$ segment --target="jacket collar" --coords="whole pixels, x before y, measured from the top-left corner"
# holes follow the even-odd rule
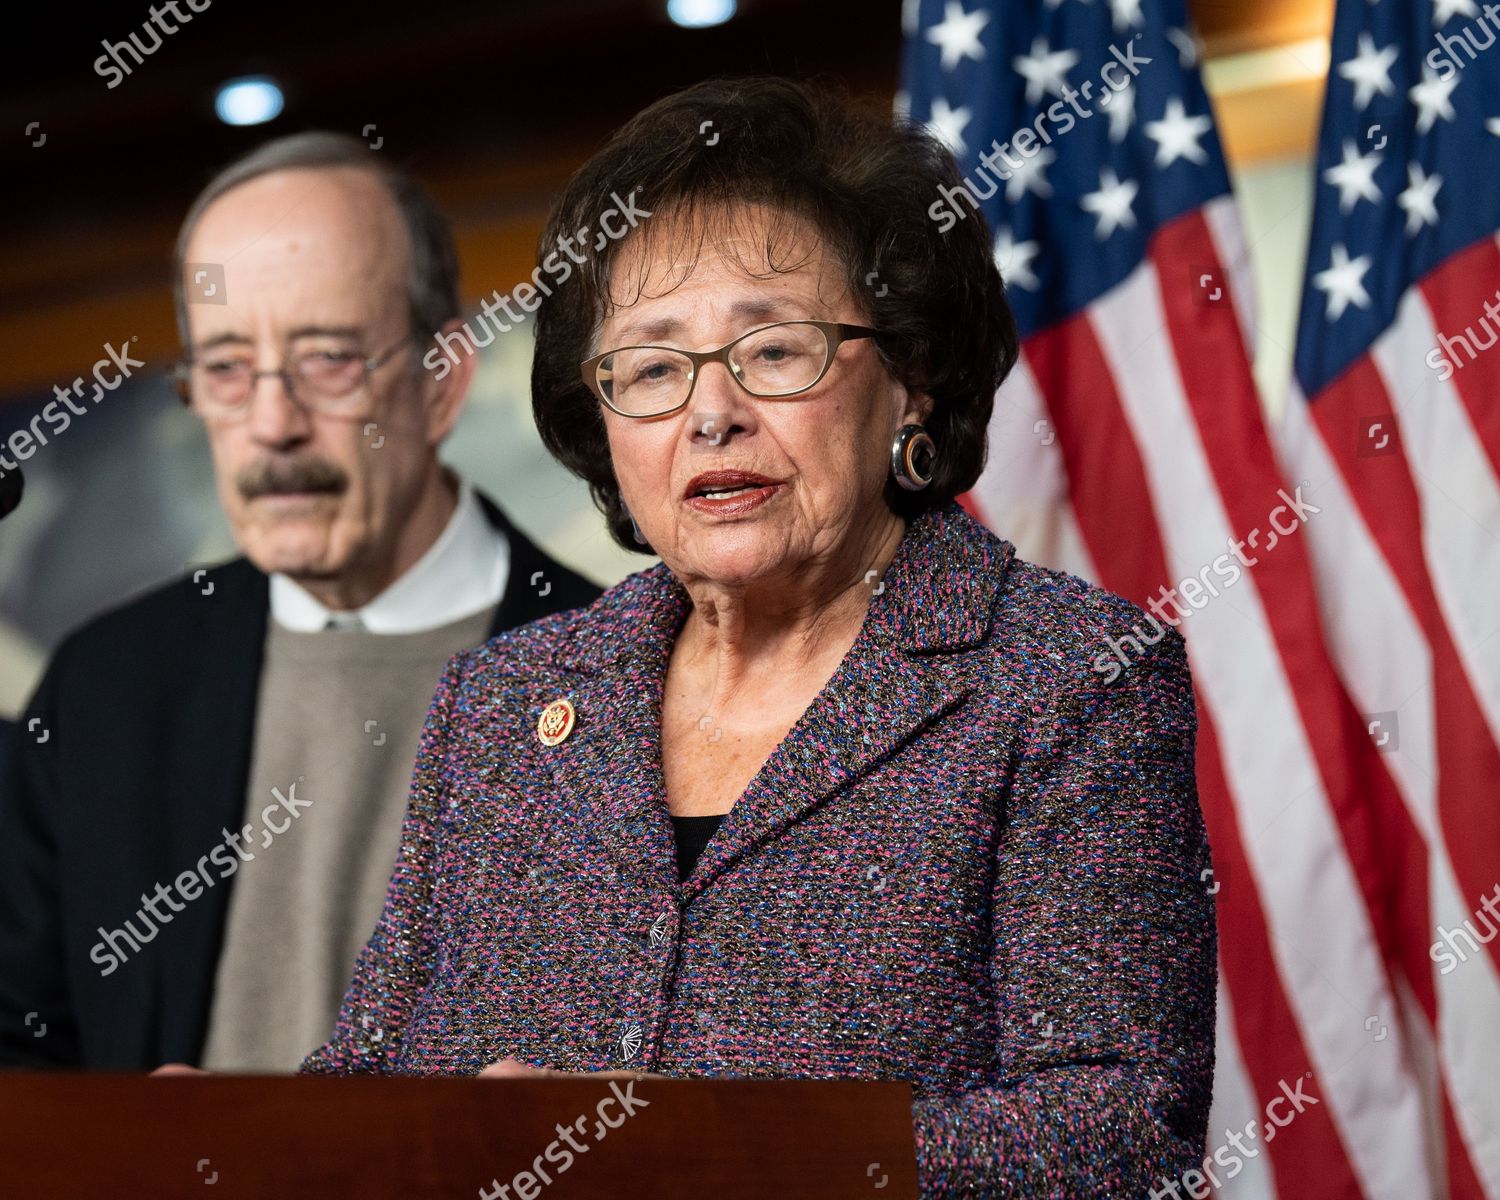
[[[871,581],[876,588],[860,638],[917,655],[961,650],[981,643],[987,638],[998,588],[1015,551],[1011,544],[995,536],[955,502],[912,519],[882,581]],[[636,656],[645,664],[665,663],[690,609],[689,595],[663,563],[627,578],[577,615],[563,640],[557,663],[588,674],[604,670],[622,656]]]
[[[983,643],[990,635],[994,606],[1014,549],[984,529],[955,504],[911,521],[854,645],[824,687],[736,802],[687,881],[678,883],[661,760],[661,718],[665,673],[674,642],[688,613],[688,595],[663,565],[632,576],[574,619],[554,661],[581,673],[570,695],[579,718],[572,737],[542,752],[560,795],[592,811],[590,823],[624,872],[684,903],[737,860],[840,789],[866,774],[933,720],[961,702],[971,689],[967,672],[957,668],[951,654]]]
[[[533,582],[541,573],[550,580],[559,574],[559,566],[509,520],[497,504],[481,491],[475,491],[480,506],[491,525],[505,537],[509,547],[509,564],[506,585],[489,630],[489,637],[556,613],[559,607],[558,598],[547,599],[548,591],[538,591]],[[587,593],[590,597],[597,594],[597,588],[590,585]],[[581,595],[571,603],[587,603]],[[586,586],[586,581],[576,580],[577,585]]]

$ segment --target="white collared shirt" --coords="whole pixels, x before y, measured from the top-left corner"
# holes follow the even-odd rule
[[[499,604],[509,576],[509,547],[506,538],[487,518],[470,483],[461,479],[457,506],[441,535],[417,562],[365,606],[347,613],[330,610],[290,577],[276,572],[270,576],[271,618],[281,627],[301,633],[325,630],[331,620],[356,616],[367,631],[378,634],[404,634],[420,632],[454,622]]]

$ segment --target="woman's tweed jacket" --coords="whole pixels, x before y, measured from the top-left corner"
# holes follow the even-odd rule
[[[848,656],[733,807],[687,881],[679,884],[659,756],[664,669],[689,607],[685,593],[661,564],[626,579],[591,605],[507,632],[451,661],[429,711],[386,910],[359,961],[331,1040],[304,1063],[305,1072],[474,1072],[505,1056],[568,1070],[640,1069],[675,1076],[850,1077],[912,1080],[919,1172],[924,1196],[1141,1197],[1201,1161],[1211,1088],[1216,948],[1212,903],[1202,880],[1210,862],[1194,784],[1195,709],[1183,641],[1171,630],[1112,681],[1090,664],[1144,615],[1123,599],[1029,563],[954,504],[912,521]],[[536,736],[539,713],[562,696],[578,711],[572,736],[549,749]]]

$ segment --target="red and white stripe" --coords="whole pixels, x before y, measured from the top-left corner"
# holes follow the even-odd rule
[[[1221,938],[1220,1049],[1209,1153],[1254,1121],[1262,1129],[1266,1103],[1309,1072],[1305,1090],[1320,1099],[1245,1160],[1233,1181],[1216,1165],[1224,1196],[1437,1200],[1451,1193],[1430,1165],[1447,1157],[1453,1197],[1484,1196],[1474,1178],[1490,1180],[1482,1129],[1500,1122],[1475,1090],[1482,1065],[1500,1062],[1493,1049],[1475,1059],[1477,1024],[1495,988],[1492,959],[1439,976],[1427,953],[1437,921],[1462,920],[1464,870],[1428,858],[1444,804],[1433,785],[1424,806],[1400,758],[1433,742],[1436,714],[1418,717],[1424,701],[1391,689],[1426,677],[1420,624],[1397,581],[1389,578],[1368,612],[1402,617],[1416,637],[1393,655],[1362,626],[1337,627],[1364,590],[1347,581],[1351,596],[1328,594],[1320,617],[1310,558],[1347,565],[1348,527],[1362,524],[1331,463],[1312,460],[1289,476],[1321,511],[1277,543],[1229,586],[1209,572],[1220,594],[1183,620],[1199,701],[1198,783],[1214,851]],[[1145,263],[1083,314],[1026,339],[1021,364],[998,395],[986,471],[965,502],[1029,558],[1074,572],[1140,603],[1208,567],[1254,527],[1267,532],[1284,483],[1263,423],[1247,355],[1246,259],[1230,200],[1225,197],[1158,230]],[[1470,563],[1433,590],[1433,604],[1464,604],[1465,631],[1484,621],[1473,600],[1482,570]],[[1373,753],[1360,712],[1401,711],[1400,754]],[[1208,306],[1191,273],[1202,267],[1227,280],[1233,306]],[[1354,645],[1364,645],[1365,690],[1342,667]],[[1440,519],[1432,538],[1446,548],[1462,538],[1457,523]],[[1373,570],[1382,560],[1368,533],[1356,551]]]
[[[1429,1046],[1417,1066],[1436,1097],[1452,1197],[1500,1197],[1500,938],[1443,971],[1426,953],[1443,929],[1488,925],[1479,904],[1500,885],[1500,540],[1500,348],[1482,353],[1444,381],[1425,362],[1441,331],[1450,337],[1479,322],[1500,278],[1500,247],[1487,238],[1448,260],[1402,299],[1393,326],[1311,405],[1294,393],[1278,441],[1288,471],[1326,480],[1330,520],[1315,522],[1308,532],[1329,641],[1342,681],[1362,712],[1397,712],[1399,748],[1384,755],[1412,830],[1403,853],[1424,885],[1403,915],[1413,1008]],[[1396,437],[1387,454],[1371,454],[1370,426],[1380,420]]]

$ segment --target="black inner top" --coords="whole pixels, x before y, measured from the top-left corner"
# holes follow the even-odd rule
[[[723,821],[725,813],[699,816],[671,816],[675,831],[677,860],[680,880],[686,879],[715,831]]]

